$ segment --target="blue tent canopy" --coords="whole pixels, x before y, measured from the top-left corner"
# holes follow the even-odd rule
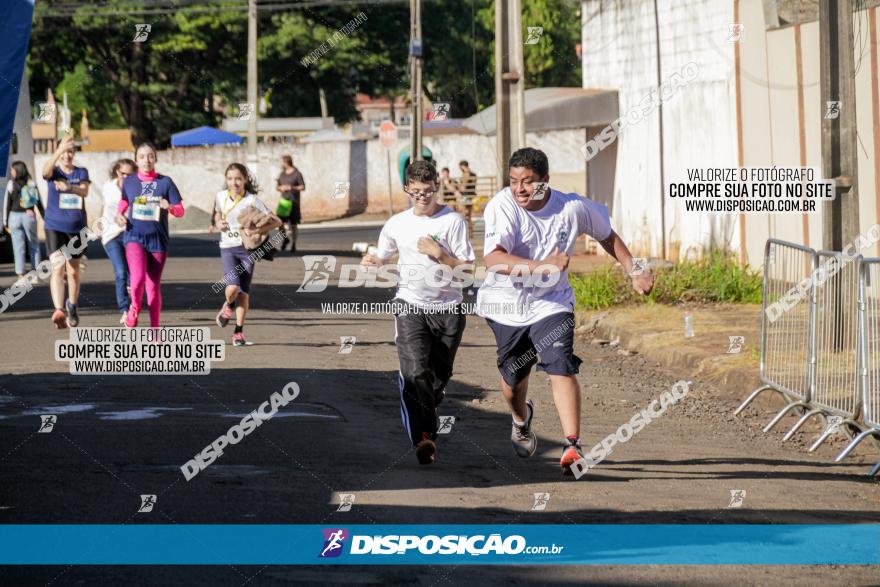
[[[172,147],[182,147],[205,146],[227,144],[242,144],[245,140],[238,135],[215,128],[206,126],[202,126],[197,128],[172,134],[171,143]]]

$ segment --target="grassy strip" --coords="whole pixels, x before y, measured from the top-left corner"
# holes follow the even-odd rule
[[[762,292],[761,274],[742,267],[728,254],[715,253],[702,259],[682,262],[671,267],[658,269],[654,273],[655,281],[653,291],[647,296],[639,296],[632,289],[629,279],[619,267],[604,267],[588,274],[570,275],[570,282],[574,291],[578,309],[600,309],[620,304],[643,303],[675,304],[684,302],[691,303],[729,303],[760,304]]]

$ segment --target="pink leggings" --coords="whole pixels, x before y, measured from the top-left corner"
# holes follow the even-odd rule
[[[160,284],[162,272],[168,253],[148,253],[140,243],[129,242],[125,246],[126,258],[130,275],[131,301],[131,309],[135,314],[139,314],[142,306],[142,299],[145,287],[151,327],[159,327],[162,302]]]

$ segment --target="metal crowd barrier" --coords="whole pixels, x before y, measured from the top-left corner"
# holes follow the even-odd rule
[[[778,392],[788,403],[764,428],[765,432],[773,428],[788,412],[797,407],[808,408],[812,393],[813,323],[816,317],[811,285],[806,295],[794,300],[785,297],[804,280],[811,279],[818,262],[817,254],[810,248],[775,239],[769,239],[765,247],[761,324],[760,379],[762,385],[752,392],[734,413],[739,413],[764,391]],[[783,312],[779,303],[785,303],[789,310]]]
[[[814,451],[831,435],[838,431],[848,432],[848,426],[860,429],[857,419],[860,407],[859,354],[860,321],[859,298],[861,256],[847,259],[840,253],[820,251],[818,255],[820,267],[830,267],[835,260],[839,270],[830,275],[821,270],[814,284],[816,304],[815,336],[815,369],[813,394],[810,402],[813,407],[792,430],[796,430],[806,420],[817,413],[826,418],[826,428],[816,441],[810,446],[809,451]]]
[[[780,394],[787,403],[763,429],[767,433],[792,410],[799,409],[804,413],[783,439],[787,440],[811,418],[818,416],[825,424],[824,430],[808,449],[813,452],[832,434],[841,431],[850,436],[851,429],[859,432],[835,460],[840,462],[866,437],[880,438],[880,258],[864,260],[861,256],[846,257],[839,253],[822,251],[770,238],[766,244],[763,283],[760,370],[761,386],[751,393],[734,413],[738,414],[760,394],[769,390]],[[880,469],[879,461],[868,474],[873,477]]]
[[[861,335],[859,343],[860,369],[859,373],[862,391],[862,420],[866,428],[853,439],[834,461],[841,462],[864,439],[871,436],[880,438],[880,258],[863,260],[860,273],[859,304],[861,321],[860,326]],[[869,476],[873,476],[880,471],[880,461],[870,471]]]

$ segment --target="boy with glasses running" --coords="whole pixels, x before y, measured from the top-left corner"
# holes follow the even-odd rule
[[[563,193],[549,188],[549,164],[545,153],[530,147],[515,151],[509,162],[509,186],[494,196],[485,209],[485,264],[490,268],[477,296],[477,313],[486,319],[496,338],[498,367],[502,377],[502,392],[511,410],[513,421],[511,440],[516,454],[526,459],[536,452],[536,436],[530,429],[535,407],[526,397],[532,365],[549,375],[553,395],[565,438],[560,465],[566,475],[572,474],[571,465],[583,456],[579,440],[581,404],[580,388],[576,377],[582,360],[573,353],[574,313],[574,295],[568,281],[567,267],[578,237],[588,233],[632,275],[632,286],[640,294],[650,293],[654,278],[648,273],[634,274],[632,257],[625,243],[612,229],[607,208],[580,195]],[[522,277],[543,274],[548,270],[556,281]]]
[[[467,225],[462,217],[437,200],[438,174],[433,165],[425,161],[416,161],[405,169],[405,190],[412,200],[412,208],[391,217],[381,230],[376,255],[364,255],[362,266],[379,267],[390,262],[395,253],[399,254],[399,283],[394,302],[407,309],[395,314],[395,340],[400,360],[399,383],[402,419],[420,464],[431,464],[435,461],[438,420],[436,408],[445,395],[445,388],[452,374],[454,360],[465,326],[465,315],[461,312],[462,291],[448,275],[457,266],[474,263],[474,253],[468,238]]]

